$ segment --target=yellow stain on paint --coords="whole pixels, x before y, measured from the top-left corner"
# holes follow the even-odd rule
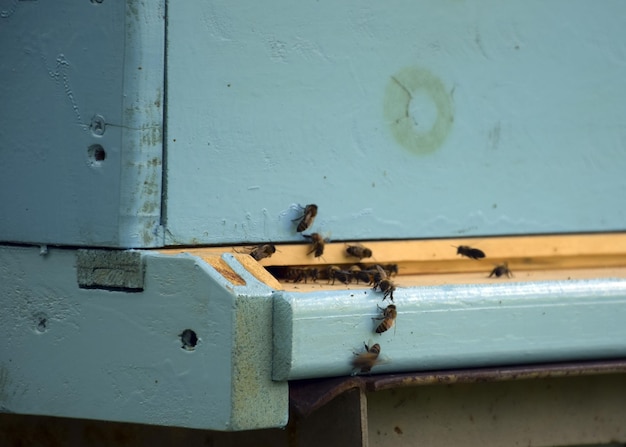
[[[452,95],[446,88],[442,81],[428,70],[417,67],[406,67],[391,76],[386,88],[384,100],[384,116],[396,141],[403,147],[416,154],[424,154],[433,152],[441,146],[450,132],[454,119]],[[432,111],[432,118],[428,118],[429,111]]]

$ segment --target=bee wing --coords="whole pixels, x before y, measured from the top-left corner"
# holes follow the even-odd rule
[[[377,358],[376,363],[376,365],[387,364],[392,363],[392,359],[385,355],[381,355]]]
[[[380,275],[381,279],[388,279],[387,274],[383,268],[380,265],[376,264],[376,268]]]
[[[351,365],[355,368],[360,368],[368,366],[373,364],[378,357],[373,354],[368,352],[364,352],[355,356],[351,361]]]
[[[239,248],[243,251],[236,250],[238,249],[235,247],[233,247],[233,251],[240,254],[250,254],[258,248],[261,246],[243,246]]]

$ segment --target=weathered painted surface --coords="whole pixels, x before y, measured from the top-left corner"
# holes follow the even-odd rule
[[[399,1],[395,2],[355,1],[337,3],[272,1],[256,5],[201,1],[171,2],[168,11],[168,96],[167,244],[300,240],[292,221],[299,213],[296,205],[319,204],[319,213],[313,229],[340,240],[624,230],[626,211],[613,200],[626,192],[626,128],[626,52],[623,2],[561,1]]]
[[[622,374],[585,377],[552,378],[535,380],[469,384],[448,384],[430,387],[408,388],[367,394],[369,446],[394,447],[400,445],[426,445],[436,447],[459,445],[471,447],[499,447],[504,445],[618,447],[626,441],[626,408],[622,398],[626,390],[626,376]]]
[[[91,246],[146,247],[162,245],[161,217],[164,44],[165,36],[164,1],[81,1],[60,0],[52,2],[30,1],[11,1],[0,4],[0,42],[4,63],[0,65],[0,95],[3,105],[0,110],[0,240],[6,241]]]
[[[76,266],[77,250],[51,249],[43,256],[36,247],[0,247],[0,294],[3,298],[3,311],[0,316],[0,409],[14,413],[48,415],[220,430],[239,430],[284,426],[288,421],[288,384],[271,380],[272,356],[272,290],[257,280],[229,255],[224,255],[224,263],[245,282],[236,286],[201,259],[185,254],[173,256],[141,251],[145,274],[143,290],[132,293],[113,288],[87,289],[79,287]],[[191,337],[180,337],[187,328],[196,332],[197,341],[193,347]]]
[[[622,323],[626,315],[626,279],[616,279],[492,284],[456,285],[401,288],[394,293],[397,316],[395,327],[381,334],[374,333],[381,313],[377,306],[386,307],[388,303],[381,303],[381,294],[369,289],[311,293],[277,292],[274,305],[274,379],[279,380],[345,375],[355,372],[350,364],[355,354],[364,351],[363,343],[377,343],[381,346],[380,363],[372,369],[372,373],[430,370],[558,361],[622,357],[626,355],[626,330]]]
[[[298,240],[292,220],[300,214],[298,206],[316,202],[321,209],[313,230],[344,240],[624,230],[625,212],[611,198],[626,192],[625,176],[626,58],[622,2],[560,1],[477,2],[401,1],[389,5],[369,0],[336,4],[307,1],[294,5],[278,0],[252,6],[221,1],[169,2],[155,2],[60,2],[6,2],[0,9],[0,45],[7,63],[2,64],[0,156],[0,233],[3,241],[95,246],[141,247]]]

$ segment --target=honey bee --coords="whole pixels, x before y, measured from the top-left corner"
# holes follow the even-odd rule
[[[314,254],[315,257],[319,257],[323,255],[325,244],[328,240],[324,238],[318,233],[312,233],[309,235],[301,234],[303,236],[311,241],[312,246],[311,250],[307,254],[315,253]]]
[[[304,280],[306,283],[306,269],[302,268],[293,267],[286,269],[285,279],[289,280],[293,280],[294,283],[299,282]]]
[[[462,245],[455,248],[457,248],[457,254],[459,254],[475,260],[480,259],[485,257],[485,253],[481,250],[476,248],[469,247],[469,246]]]
[[[346,249],[347,254],[351,256],[359,258],[359,259],[368,258],[372,256],[372,251],[368,248],[361,245],[349,245]]]
[[[509,263],[505,262],[502,264],[500,264],[494,267],[494,268],[489,275],[489,277],[490,277],[494,276],[498,278],[504,275],[505,275],[509,278],[513,276],[512,271],[508,268],[508,264]]]
[[[391,277],[398,274],[398,264],[386,264],[384,265],[371,265],[366,267],[364,271],[369,272],[371,280],[369,284],[373,284],[378,282],[381,280],[381,276],[379,272],[378,267],[380,267],[388,277]]]
[[[303,268],[291,267],[287,272],[286,277],[293,280],[294,283],[304,281],[305,284],[309,278],[314,282],[316,282],[318,278],[319,272],[318,268]]]
[[[302,232],[309,228],[312,224],[317,214],[318,209],[317,205],[313,204],[308,204],[305,208],[302,216],[293,220],[293,221],[300,220],[297,226],[297,232]]]
[[[380,282],[382,278],[376,266],[374,266],[363,270],[363,272],[367,273],[369,278],[369,280],[368,284],[371,285],[376,284]]]
[[[389,279],[387,274],[383,268],[376,264],[376,268],[378,273],[378,281],[374,282],[373,290],[379,289],[378,290],[384,293],[383,298],[383,302],[388,296],[392,302],[394,301],[393,297],[393,293],[396,289],[395,284]]]
[[[355,353],[356,357],[352,359],[351,365],[355,369],[359,370],[360,373],[366,373],[370,372],[373,367],[379,362],[378,359],[381,349],[379,344],[375,344],[369,348],[364,342],[365,352],[360,353]]]
[[[347,285],[351,282],[351,276],[350,272],[342,270],[338,267],[333,265],[328,267],[327,272],[329,283],[332,279],[332,284],[334,285],[336,279],[343,283]]]
[[[250,252],[250,256],[252,256],[255,260],[259,261],[262,259],[267,258],[272,256],[272,254],[276,252],[276,247],[272,244],[264,244],[256,247]]]
[[[306,270],[307,276],[314,282],[316,282],[318,278],[319,274],[319,270],[316,268],[310,268]],[[305,281],[306,283],[306,278]]]
[[[355,264],[349,267],[348,271],[352,278],[356,279],[357,285],[360,281],[368,284],[372,284],[372,276],[371,272],[367,270],[363,270],[360,266]]]
[[[382,317],[372,318],[374,320],[383,320],[376,326],[375,332],[381,334],[386,331],[390,329],[394,326],[397,315],[396,305],[390,304],[384,309],[379,306],[377,306],[382,312]]]
[[[381,266],[388,276],[392,276],[397,275],[398,271],[398,265],[396,264],[387,264]]]

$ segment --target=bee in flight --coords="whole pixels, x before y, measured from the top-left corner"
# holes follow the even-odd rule
[[[252,256],[255,260],[259,261],[262,259],[270,257],[276,252],[276,247],[272,244],[264,244],[256,247],[250,252],[250,256]]]
[[[509,278],[513,276],[512,271],[508,268],[508,264],[509,263],[505,262],[503,263],[495,266],[494,268],[489,275],[489,277],[490,277],[494,276],[498,278],[505,275]]]
[[[375,344],[369,347],[364,342],[365,352],[360,353],[355,353],[356,357],[353,358],[351,364],[354,369],[361,373],[368,373],[379,361],[378,359],[381,349],[379,344]],[[352,373],[356,374],[357,372]]]
[[[308,204],[304,209],[303,215],[293,220],[293,221],[300,220],[296,228],[297,232],[302,232],[309,228],[312,224],[317,214],[318,209],[317,205],[313,204]]]
[[[346,247],[346,253],[350,256],[352,256],[360,259],[372,257],[372,251],[368,248],[361,245],[350,245]]]
[[[473,259],[477,260],[485,257],[485,253],[481,250],[476,248],[469,247],[469,246],[462,245],[455,248],[457,248],[457,254]]]
[[[315,257],[319,257],[323,255],[324,251],[325,244],[329,240],[324,238],[318,233],[311,233],[310,235],[302,234],[302,236],[310,240],[312,245],[311,250],[307,254],[315,253],[314,254]]]
[[[395,321],[397,316],[397,312],[395,304],[390,304],[384,309],[379,306],[377,306],[382,312],[382,317],[372,318],[374,320],[383,320],[377,326],[375,330],[376,333],[381,334],[386,331],[394,327]]]
[[[373,290],[379,289],[378,290],[384,293],[383,298],[383,302],[388,296],[393,303],[394,300],[393,293],[396,289],[395,285],[389,278],[387,274],[383,268],[376,264],[376,268],[378,272],[378,276],[376,278],[374,283]]]

